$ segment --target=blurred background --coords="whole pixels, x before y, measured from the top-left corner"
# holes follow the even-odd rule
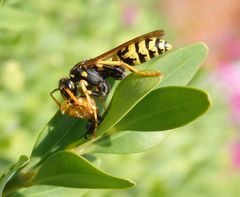
[[[76,0],[43,0],[39,1],[29,0],[1,0],[0,16],[0,174],[16,161],[21,154],[29,155],[40,130],[54,114],[58,108],[49,96],[49,92],[56,87],[60,77],[68,75],[69,70],[76,62],[96,56],[138,35],[158,29],[165,29],[166,39],[177,48],[196,42],[205,42],[209,48],[209,56],[199,72],[189,85],[201,88],[209,92],[213,101],[213,106],[205,115],[188,126],[173,131],[169,137],[158,146],[147,152],[133,155],[98,155],[102,160],[101,169],[120,177],[130,178],[136,181],[137,186],[128,190],[93,190],[84,196],[123,197],[138,196],[142,197],[173,196],[216,196],[231,197],[240,196],[240,94],[240,8],[238,0],[224,0],[220,2],[216,0],[190,0],[186,1],[170,0],[127,0],[115,1],[93,0],[86,1]]]

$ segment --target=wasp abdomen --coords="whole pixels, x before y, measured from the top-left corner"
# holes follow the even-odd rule
[[[125,63],[129,65],[134,66],[141,64],[163,53],[172,49],[172,47],[169,43],[164,40],[157,37],[153,37],[153,38],[146,39],[139,42],[133,43],[126,47],[121,49],[117,52],[117,58]]]

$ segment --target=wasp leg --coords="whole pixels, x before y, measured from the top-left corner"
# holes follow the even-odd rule
[[[121,61],[110,61],[112,62],[104,61],[98,61],[96,65],[98,67],[103,67],[105,65],[116,66],[120,66],[125,68],[132,72],[133,72],[141,76],[161,76],[162,74],[162,73],[158,71],[156,72],[148,72],[140,71],[125,63]]]
[[[86,133],[93,135],[91,136],[95,137],[96,135],[97,130],[99,123],[97,110],[98,109],[94,110],[94,115],[93,113],[94,119],[94,120],[90,122],[92,122],[92,126],[91,126],[89,131],[88,129]],[[85,135],[84,137],[86,137],[86,134]]]
[[[97,129],[99,124],[98,118],[97,111],[94,111],[94,123],[95,121],[94,131],[93,135],[95,135]]]
[[[90,95],[98,97],[101,104],[104,110],[105,112],[106,110],[105,101],[104,96],[105,96],[107,95],[102,92],[103,91],[98,91],[92,90],[92,94]]]
[[[85,80],[81,80],[80,82],[80,86],[79,87],[81,92],[82,90],[82,92],[86,98],[89,104],[90,107],[91,105],[91,107],[95,112],[96,110],[96,106],[92,104],[92,103],[91,99],[89,95],[92,93],[90,92],[89,91],[86,86],[87,86],[87,82]]]
[[[75,103],[76,104],[79,106],[81,105],[77,98],[76,97],[69,89],[65,89],[65,90],[69,96]]]
[[[106,96],[101,93],[103,92],[97,91],[92,91],[92,95],[98,97],[101,104],[104,110],[105,112],[106,110],[105,101],[104,96]]]
[[[92,90],[91,95],[93,96],[102,97],[106,96],[109,92],[111,87],[110,86],[109,82],[106,80],[102,80],[97,86],[95,90]]]
[[[104,111],[106,111],[105,100],[103,96],[101,96],[100,95],[99,100],[102,106]]]
[[[55,102],[58,106],[60,108],[61,108],[61,104],[53,95],[54,92],[59,91],[59,89],[54,89],[54,90],[50,92],[50,95],[51,97]]]
[[[119,66],[103,65],[102,68],[101,72],[100,70],[99,72],[103,78],[106,78],[104,79],[111,77],[117,80],[121,80],[122,79],[126,76],[126,72],[124,67]]]
[[[99,114],[97,115],[96,113],[97,116],[95,120],[90,119],[87,123],[86,128],[87,131],[86,132],[84,135],[84,138],[87,139],[87,135],[91,135],[95,136],[96,132],[96,128],[97,129],[99,124],[102,120],[102,118]]]
[[[94,136],[98,127],[99,122],[98,121],[98,114],[96,105],[93,104],[89,95],[89,92],[86,87],[87,86],[87,82],[83,80],[81,80],[80,83],[81,89],[83,93],[86,97],[87,100],[93,111],[93,120],[89,120],[94,123],[91,124],[94,124],[94,128],[93,130],[92,125],[90,129],[87,128],[87,132],[85,133],[88,133],[83,136],[86,138],[86,135],[89,133],[93,135]]]

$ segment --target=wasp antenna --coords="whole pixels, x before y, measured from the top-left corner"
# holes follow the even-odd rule
[[[50,92],[50,96],[51,95],[55,92],[61,90],[58,88],[55,89]]]
[[[59,88],[57,88],[52,91],[50,93],[51,98],[53,99],[58,106],[60,108],[61,108],[61,104],[53,95],[54,92],[59,91]]]

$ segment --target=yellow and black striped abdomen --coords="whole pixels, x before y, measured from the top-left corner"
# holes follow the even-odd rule
[[[129,65],[134,66],[141,64],[163,53],[172,49],[172,46],[167,42],[166,41],[156,37],[152,37],[154,38],[151,38],[134,43],[133,43],[126,47],[121,49],[117,52],[117,59],[118,59]]]

